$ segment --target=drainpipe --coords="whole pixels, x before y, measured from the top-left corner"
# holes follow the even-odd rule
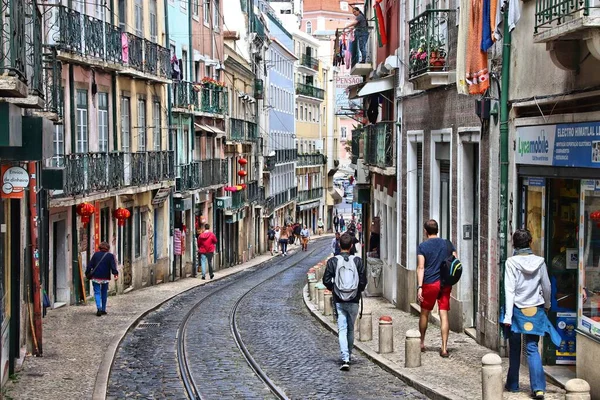
[[[118,140],[117,109],[117,77],[116,72],[111,73],[112,83],[112,104],[113,132],[113,150],[118,152]],[[111,25],[114,25],[114,0],[111,0],[110,5],[110,21]]]
[[[195,76],[193,74],[194,56],[192,44],[192,16],[193,12],[192,7],[192,0],[188,0],[188,27],[189,49],[188,55],[189,59],[189,71],[188,76],[190,82],[195,82]],[[195,201],[195,193],[192,197],[192,205],[191,209],[192,219],[192,223],[190,228],[192,239],[192,275],[195,279],[197,268],[197,242],[195,238],[196,231],[195,226],[195,218],[196,214]],[[194,116],[188,118],[190,126],[189,130],[191,138],[191,143],[189,148],[193,150],[193,145],[195,141]],[[191,79],[193,75],[194,76],[194,79]]]
[[[169,251],[169,256],[173,259],[171,275],[171,281],[175,281],[175,273],[176,263],[173,251],[174,221],[174,208],[173,191],[171,191],[169,197],[169,235],[170,239],[168,247]],[[168,141],[168,151],[174,151],[173,139],[171,132],[172,121],[171,108],[172,104],[171,93],[171,84],[167,84],[167,117],[168,125],[167,129]],[[163,4],[164,10],[165,40],[167,48],[170,48],[169,42],[168,5],[169,2],[165,1]],[[173,154],[174,165],[176,162],[176,155],[175,152]]]
[[[508,202],[509,146],[509,90],[511,46],[511,34],[509,27],[507,13],[505,13],[504,18],[503,46],[502,53],[502,69],[501,82],[500,105],[500,211],[500,235],[499,239],[500,251],[499,281],[500,307],[504,307],[504,278],[505,264],[507,257],[508,227]],[[499,323],[500,350],[505,352],[506,348],[506,339],[501,325]]]

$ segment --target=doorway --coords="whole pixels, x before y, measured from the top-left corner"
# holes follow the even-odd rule
[[[53,309],[69,303],[70,301],[70,289],[68,280],[67,261],[67,243],[66,224],[65,220],[61,220],[53,222],[53,282],[54,280],[53,295],[54,300]]]

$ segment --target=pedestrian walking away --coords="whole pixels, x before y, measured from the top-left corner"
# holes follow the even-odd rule
[[[277,254],[279,251],[279,244],[281,232],[281,228],[278,226],[276,226],[275,229],[275,239],[273,245],[273,252]]]
[[[270,227],[269,228],[267,233],[268,243],[268,248],[272,256],[274,253],[274,247],[275,235],[275,231],[272,226]]]
[[[522,342],[522,334],[525,339],[532,397],[536,399],[544,399],[546,388],[545,375],[538,347],[540,337],[548,333],[553,343],[558,347],[561,342],[561,337],[549,320],[546,314],[551,304],[551,286],[544,258],[533,254],[531,248],[532,236],[528,230],[521,229],[514,231],[513,238],[514,255],[506,260],[505,277],[504,281],[506,310],[502,321],[505,327],[505,334],[509,340],[509,367],[505,389],[511,392],[519,392],[519,374]]]
[[[310,233],[308,228],[305,224],[304,227],[301,231],[300,233],[302,245],[302,249],[303,251],[307,251],[308,244],[310,236]]]
[[[296,223],[296,224],[292,226],[293,236],[298,245],[300,245],[302,244],[301,240],[301,236],[302,226],[300,223]]]
[[[290,231],[291,229],[285,226],[281,229],[280,233],[280,237],[279,242],[281,250],[281,255],[283,256],[287,255],[287,248],[290,236]]]
[[[441,282],[441,277],[440,270],[442,262],[449,256],[448,241],[438,237],[438,223],[432,219],[424,223],[425,232],[427,239],[418,246],[417,256],[418,260],[417,271],[418,286],[417,290],[418,298],[421,308],[419,323],[419,328],[421,336],[421,351],[425,351],[425,336],[428,325],[429,316],[435,305],[436,300],[438,304],[441,326],[441,332],[442,340],[440,352],[441,357],[446,358],[449,356],[447,346],[449,331],[448,311],[450,310],[450,297],[452,286],[443,286]],[[455,247],[450,243],[453,255],[457,257]]]
[[[318,231],[317,231],[319,236],[321,236],[323,234],[324,230],[324,224],[322,218],[319,218],[318,221],[317,225]]]
[[[110,253],[110,245],[106,242],[101,242],[98,247],[99,251],[94,253],[86,269],[85,274],[92,282],[97,310],[96,315],[101,316],[107,314],[106,309],[108,293],[111,272],[113,274],[115,281],[118,280],[118,272],[114,254]]]
[[[340,214],[339,223],[341,232],[344,233],[345,229],[345,221],[342,214],[341,216]]]
[[[341,254],[340,241],[341,236],[339,232],[336,232],[335,236],[332,241],[331,246],[333,255],[335,256]]]
[[[329,259],[323,277],[323,284],[332,291],[335,308],[337,314],[338,336],[341,359],[341,370],[349,371],[354,340],[354,324],[358,314],[361,295],[367,284],[366,270],[360,258],[349,254],[353,241],[351,235],[345,234],[340,237],[341,254]]]
[[[336,214],[333,219],[333,222],[336,234],[338,231],[339,233],[339,218],[337,214]]]
[[[203,232],[198,236],[197,244],[200,255],[201,263],[201,269],[202,279],[205,279],[206,275],[206,267],[208,263],[210,279],[213,279],[214,276],[213,265],[212,263],[215,250],[215,246],[217,243],[217,239],[214,233],[210,231],[210,225],[205,223]]]
[[[362,227],[362,223],[359,221],[356,226],[356,228],[358,233],[358,237],[359,243],[361,243],[362,245],[363,239],[363,234]]]

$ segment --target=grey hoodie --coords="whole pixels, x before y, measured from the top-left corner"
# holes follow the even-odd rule
[[[513,306],[520,308],[532,307],[544,304],[546,309],[550,307],[551,286],[544,258],[532,254],[530,255],[516,255],[507,259],[505,273],[505,315],[503,323],[508,324],[512,324]]]

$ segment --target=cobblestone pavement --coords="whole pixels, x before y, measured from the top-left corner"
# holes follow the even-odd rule
[[[126,294],[109,297],[107,309],[109,315],[99,318],[95,316],[96,308],[92,301],[85,306],[71,306],[49,311],[48,315],[43,319],[44,345],[44,357],[27,357],[16,379],[7,383],[3,399],[48,400],[92,399],[99,368],[112,342],[119,339],[133,322],[144,312],[155,307],[171,297],[194,287],[204,285],[208,282],[216,283],[220,279],[270,259],[272,256],[258,256],[248,263],[216,272],[214,282],[190,278],[132,291]]]
[[[337,338],[311,317],[302,300],[302,288],[305,282],[307,266],[311,266],[329,255],[329,248],[306,258],[302,264],[288,270],[262,285],[243,299],[238,310],[238,323],[242,339],[257,362],[269,377],[273,380],[293,399],[388,399],[392,398],[415,399],[423,399],[427,398],[390,373],[385,371],[358,352],[354,351],[352,366],[349,372],[339,371],[339,346]]]
[[[405,352],[404,344],[406,331],[413,329],[418,329],[418,317],[400,310],[383,298],[379,297],[364,297],[364,309],[372,312],[373,328],[373,337],[371,341],[363,342],[355,341],[355,345],[372,357],[378,357],[380,361],[395,371],[399,374],[415,380],[417,384],[434,391],[437,395],[431,397],[454,399],[481,399],[481,360],[484,355],[494,351],[478,344],[475,340],[463,333],[451,332],[448,345],[450,357],[445,360],[438,355],[441,340],[439,327],[430,323],[426,338],[426,352],[422,354],[422,366],[418,368],[404,368]],[[382,315],[387,315],[393,317],[394,337],[394,353],[379,355],[378,348],[379,339],[377,322]],[[520,377],[521,393],[504,392],[504,400],[530,399],[529,379],[527,366],[521,366]],[[327,323],[331,329],[338,329],[330,316],[323,316],[308,299],[305,291],[305,300],[311,312],[315,316]],[[564,391],[548,382],[546,400],[565,399]],[[505,378],[508,368],[508,358],[502,358]]]

